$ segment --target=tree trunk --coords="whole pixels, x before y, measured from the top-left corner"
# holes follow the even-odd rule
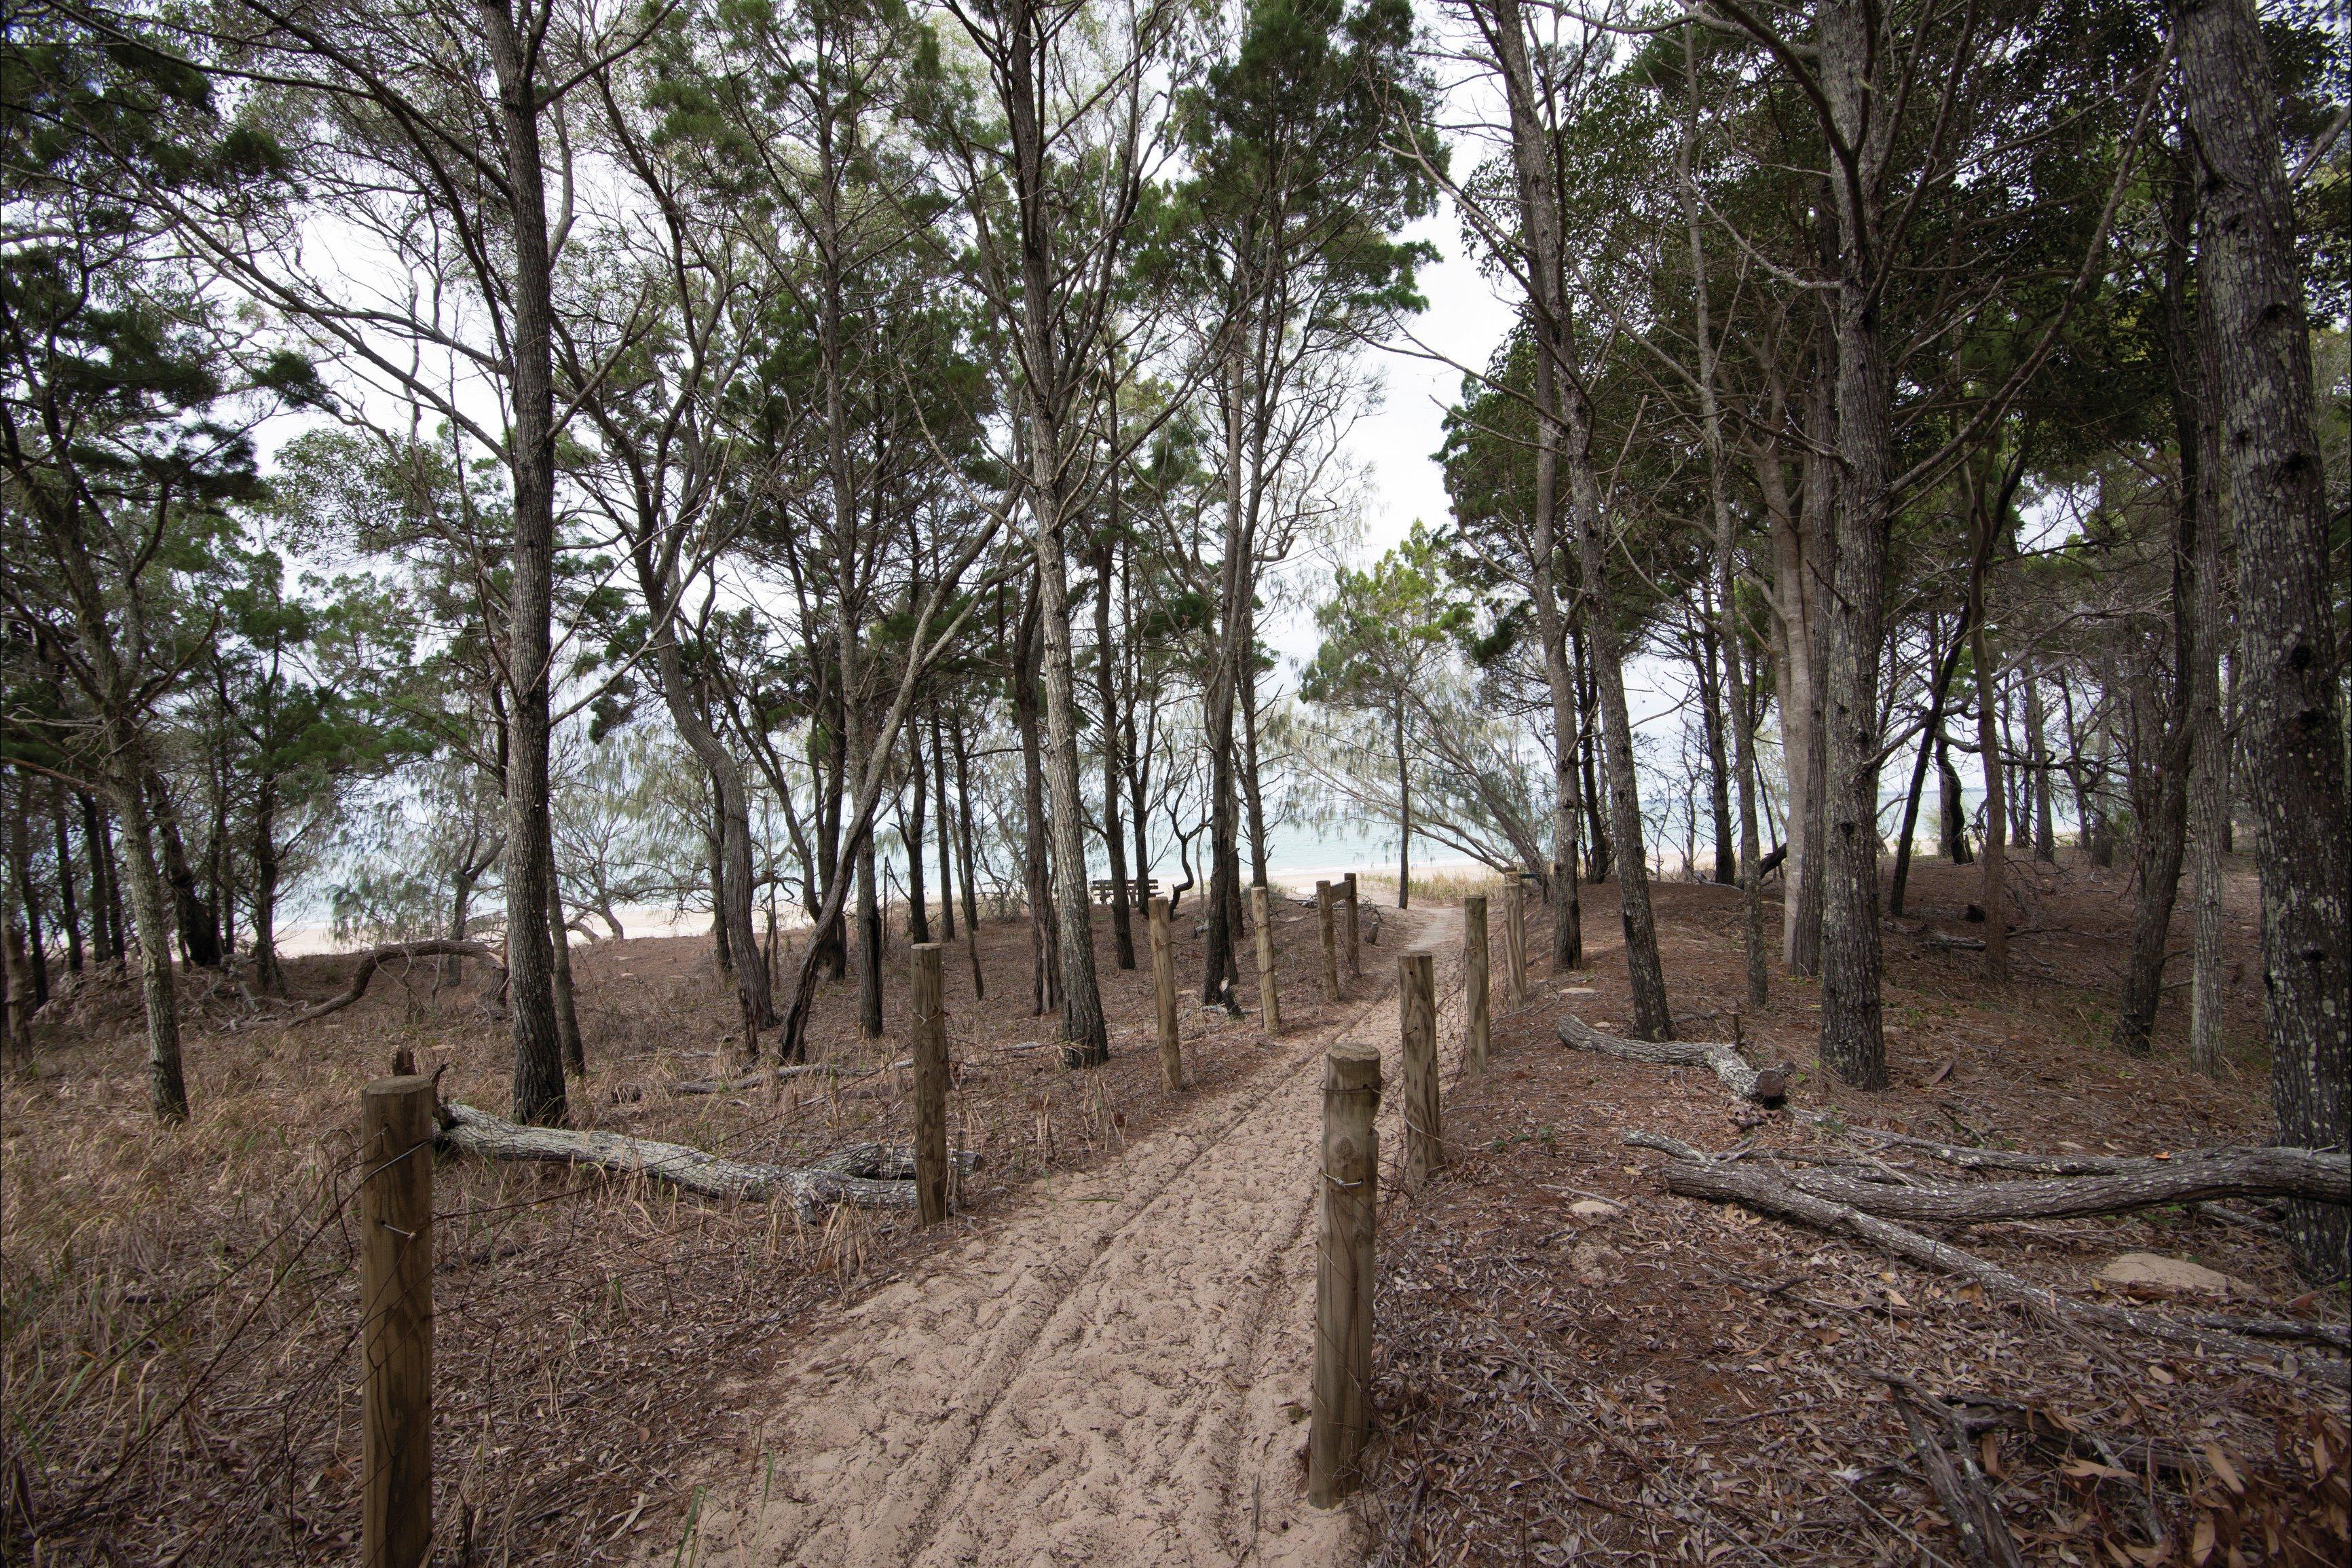
[[[1969,576],[1970,645],[1975,676],[1980,768],[1985,787],[1980,899],[1985,919],[1984,976],[1991,984],[2008,983],[2006,866],[2007,818],[2002,742],[1998,721],[1998,670],[1991,649],[1987,603],[1988,576],[2013,491],[2013,480],[1988,498],[1988,477],[1979,477],[1971,486],[1978,533]]]
[[[902,821],[902,837],[907,852],[908,873],[908,940],[910,943],[929,943],[931,935],[923,864],[926,790],[922,738],[919,727],[910,722],[907,728],[908,763],[908,805]]]
[[[51,811],[61,911],[68,942],[68,971],[79,974],[84,967],[84,946],[65,805],[65,793],[63,784],[51,780]]]
[[[874,830],[870,824],[858,834],[852,846],[856,900],[854,960],[858,992],[860,1037],[870,1040],[881,1037],[886,1026],[882,973],[885,931],[878,889]]]
[[[182,1068],[172,947],[172,921],[166,887],[154,864],[152,823],[148,811],[143,741],[129,722],[119,721],[109,726],[121,775],[110,791],[123,826],[121,861],[128,875],[130,905],[140,945],[142,986],[149,1044],[148,1063],[152,1109],[161,1120],[185,1120],[190,1110]]]
[[[536,39],[527,49],[507,0],[478,0],[487,50],[496,79],[513,252],[509,321],[512,419],[509,457],[514,480],[505,671],[512,704],[506,777],[509,856],[506,878],[509,1013],[514,1050],[513,1117],[521,1123],[561,1123],[566,1114],[562,1045],[556,1021],[545,880],[551,856],[548,804],[553,563],[555,548],[551,268],[540,142],[541,91]]]
[[[1874,204],[1893,131],[1890,114],[1870,112],[1889,53],[1876,47],[1877,14],[1859,0],[1825,0],[1816,22],[1821,84],[1832,120],[1858,166],[1856,179],[1831,178],[1840,236],[1837,285],[1832,305],[1837,366],[1838,545],[1833,593],[1827,598],[1828,646],[1820,1058],[1849,1084],[1875,1090],[1887,1085],[1882,1023],[1877,808],[1880,660],[1885,640],[1884,606],[1889,510],[1887,464],[1892,381],[1876,307],[1877,254]]]
[[[1816,366],[1806,395],[1806,427],[1811,442],[1804,459],[1802,501],[1811,537],[1800,580],[1809,637],[1802,766],[1805,782],[1801,837],[1806,854],[1789,879],[1798,904],[1790,932],[1788,967],[1791,974],[1816,978],[1822,972],[1829,800],[1829,653],[1833,624],[1828,608],[1838,569],[1840,491],[1833,458],[1839,438],[1834,391],[1836,355],[1832,335],[1826,331],[1816,333]],[[1800,816],[1792,805],[1790,842],[1799,842]]]
[[[575,1076],[585,1076],[584,1045],[577,1016],[569,947],[569,923],[562,896],[560,877],[553,862],[551,835],[550,860],[546,869],[548,915],[551,935],[551,983],[560,1044],[567,1071]],[[764,968],[759,962],[757,947],[746,948],[741,967]],[[747,1039],[747,1049],[756,1051],[756,1039]]]
[[[1394,711],[1394,758],[1397,766],[1400,834],[1397,907],[1402,910],[1409,907],[1410,874],[1410,847],[1412,829],[1410,799],[1410,781],[1405,741],[1404,703],[1400,694]]]
[[[979,954],[980,911],[977,903],[973,821],[969,777],[969,755],[960,715],[950,721],[950,737],[956,769],[958,805],[957,826],[961,860],[967,952],[976,1001],[985,999],[985,983]]]
[[[1671,1040],[1672,1026],[1650,899],[1633,744],[1617,634],[1605,595],[1605,555],[1599,486],[1591,464],[1590,415],[1581,387],[1566,386],[1567,457],[1582,573],[1583,620],[1601,710],[1610,832],[1617,874],[1636,1036],[1646,1040]]]
[[[952,943],[956,935],[955,906],[957,887],[954,878],[950,842],[953,824],[948,808],[948,790],[940,724],[936,710],[929,715],[930,768],[937,827],[938,865],[940,891],[941,940]],[[912,852],[919,856],[922,849],[919,841]]]
[[[275,914],[281,865],[275,832],[279,792],[276,773],[264,773],[257,784],[254,829],[255,894],[254,904],[256,981],[265,994],[282,996],[285,992],[283,973],[275,946]]]
[[[1890,916],[1899,916],[1904,912],[1913,842],[1926,774],[1933,759],[1940,759],[1944,709],[1950,681],[1955,674],[1959,652],[1965,645],[1966,615],[1955,628],[1953,643],[1940,656],[1932,647],[1933,621],[1931,616],[1931,657],[1935,661],[1928,711],[1921,731],[1895,852],[1896,856],[1888,906]],[[1939,828],[1948,820],[1949,807],[1939,810]]]
[[[2205,401],[2197,336],[2189,302],[2189,245],[2194,221],[2194,195],[2185,166],[2177,174],[2168,226],[2159,350],[2168,376],[2179,479],[2176,492],[2172,572],[2173,668],[2158,757],[2134,768],[2135,803],[2139,819],[2135,858],[2137,893],[2132,939],[2111,1039],[2132,1056],[2151,1053],[2183,855],[2191,774],[2198,736],[2198,661],[2201,640],[2196,615],[2201,595],[2196,574],[2204,536],[2217,528],[2219,520],[2206,508],[2200,406]],[[2158,680],[2148,676],[2133,681],[2153,707]]]
[[[1107,532],[1097,552],[1097,587],[1094,610],[1096,645],[1097,708],[1103,775],[1103,831],[1111,885],[1110,907],[1115,963],[1120,970],[1133,971],[1137,966],[1129,905],[1127,858],[1119,815],[1120,771],[1115,657],[1110,634],[1110,606],[1114,547],[1113,536]],[[1118,486],[1112,484],[1113,525],[1116,529]]]
[[[2033,844],[2035,859],[2045,864],[2055,863],[2053,772],[2046,734],[2046,715],[2042,696],[2040,669],[2030,655],[2022,665],[2024,721],[2027,731],[2028,756],[2033,771],[2035,818]]]
[[[101,805],[98,797],[77,791],[87,860],[89,866],[90,906],[94,952],[99,961],[121,961],[127,954],[122,931],[120,893],[111,881],[110,871],[114,858],[110,837],[100,822]]]
[[[1715,605],[1705,605],[1693,664],[1701,701],[1702,741],[1706,753],[1713,853],[1712,880],[1718,885],[1737,885],[1738,863],[1731,825],[1732,782],[1727,754],[1721,684],[1723,673],[1717,649],[1723,623]]]
[[[177,933],[192,965],[216,969],[222,960],[215,915],[198,892],[195,875],[186,855],[176,808],[160,774],[151,771],[146,779],[154,830],[162,840],[163,871],[173,895]]]
[[[1266,835],[1260,784],[1257,749],[1257,700],[1254,629],[1240,676],[1239,694],[1242,723],[1242,752],[1238,775],[1246,813],[1250,847],[1252,885],[1265,885],[1267,873]]]
[[[33,878],[30,842],[30,775],[19,770],[10,796],[10,860],[17,892],[25,915],[32,986],[31,998],[35,1009],[47,1004],[49,990],[40,912],[40,899]]]
[[[1520,0],[1496,0],[1491,37],[1506,84],[1521,226],[1527,249],[1530,327],[1536,340],[1535,384],[1537,430],[1534,504],[1528,548],[1531,589],[1551,707],[1554,815],[1552,863],[1566,868],[1565,877],[1554,873],[1552,945],[1555,968],[1561,971],[1582,963],[1578,855],[1580,794],[1576,757],[1578,730],[1575,686],[1568,658],[1568,627],[1559,595],[1559,468],[1561,442],[1559,381],[1568,359],[1562,266],[1563,235],[1552,164],[1553,141],[1543,114],[1544,98],[1534,79]]]
[[[2352,1029],[2352,939],[2343,735],[2328,545],[2325,463],[2315,436],[2311,350],[2295,254],[2296,220],[2279,151],[2278,97],[2252,0],[2183,0],[2178,40],[2183,99],[2204,164],[2200,275],[2211,315],[2214,405],[2224,463],[2224,510],[2233,524],[2242,613],[2245,775],[2262,883],[2265,1014],[2273,1057],[2273,1102],[2281,1141],[2312,1148],[2339,1143],[2352,1132],[2347,1079],[2347,1029]],[[2313,1279],[2340,1272],[2352,1234],[2345,1208],[2292,1203],[2286,1226],[2298,1267]]]

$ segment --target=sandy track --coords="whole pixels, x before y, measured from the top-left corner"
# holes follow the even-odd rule
[[[811,1345],[742,1399],[763,1417],[753,1473],[717,1477],[699,1532],[698,1561],[713,1565],[1051,1564],[1066,1563],[1327,1564],[1349,1555],[1352,1516],[1307,1508],[1301,1464],[1314,1287],[1314,1166],[1324,1049],[1339,1037],[1381,1045],[1395,1084],[1394,945],[1368,951],[1364,976],[1330,1022],[1286,1034],[1278,1058],[1240,1087],[1203,1100],[1099,1170],[1050,1180],[957,1250],[819,1327]],[[1441,993],[1458,988],[1459,912],[1416,913],[1410,941],[1438,952]]]

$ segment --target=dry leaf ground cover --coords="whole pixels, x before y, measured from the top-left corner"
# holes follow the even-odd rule
[[[2180,991],[2168,1000],[2154,1059],[2128,1058],[2105,1042],[2130,910],[2122,873],[2043,867],[2029,871],[2013,984],[1987,987],[1975,953],[1937,945],[1934,933],[1967,939],[1974,873],[1931,864],[1916,871],[1911,917],[1886,933],[1893,1088],[1881,1095],[1829,1090],[1812,1067],[1816,988],[1775,976],[1772,1008],[1740,1024],[1758,1051],[1801,1065],[1793,1104],[1836,1119],[1827,1129],[1781,1114],[1746,1131],[1712,1076],[1571,1053],[1553,1033],[1561,1011],[1622,1026],[1628,1008],[1610,889],[1587,893],[1590,976],[1540,977],[1527,1009],[1496,1021],[1494,1070],[1450,1087],[1444,1131],[1455,1166],[1423,1194],[1391,1200],[1383,1216],[1377,1312],[1379,1427],[1367,1507],[1376,1563],[1967,1563],[1925,1479],[1883,1378],[1908,1378],[1918,1394],[1978,1398],[1972,1445],[2028,1561],[2049,1563],[2340,1563],[2346,1560],[2346,1412],[2340,1357],[2293,1345],[2248,1363],[2122,1333],[2053,1331],[2046,1321],[1861,1247],[1735,1208],[1666,1195],[1652,1173],[1664,1156],[1622,1147],[1621,1134],[1639,1127],[1719,1152],[1752,1140],[1759,1153],[1810,1158],[1854,1152],[1834,1122],[2007,1148],[2144,1153],[2265,1138],[2268,1122],[2248,879],[2232,885],[2231,1070],[2216,1085],[2184,1069]],[[2345,1321],[2344,1287],[2307,1293],[2263,1231],[2171,1210],[2111,1219],[1972,1226],[1950,1238],[2034,1282],[2088,1295],[2102,1263],[2135,1250],[2191,1258],[2248,1285],[2260,1310]],[[1675,883],[1657,889],[1665,972],[1684,1037],[1726,1038],[1742,987],[1736,892]],[[1881,1152],[1924,1180],[1969,1180],[1966,1173]],[[2161,1311],[2249,1310],[2177,1301]]]
[[[40,1021],[37,1056],[0,1079],[0,1557],[46,1563],[343,1563],[355,1548],[359,1453],[353,1200],[359,1090],[404,1045],[443,1077],[444,1096],[503,1111],[511,1059],[504,1026],[478,1005],[478,973],[447,990],[424,963],[383,971],[362,1003],[293,1031],[226,985],[190,999],[186,1051],[194,1121],[159,1128],[147,1113],[136,993],[102,977]],[[1118,971],[1105,919],[1097,949],[1117,1054],[1098,1073],[1064,1072],[1051,1046],[1054,1020],[1031,1017],[1026,923],[989,923],[981,941],[988,999],[976,1000],[961,941],[945,964],[952,1054],[959,1064],[951,1136],[983,1158],[956,1221],[926,1237],[899,1217],[841,1210],[824,1226],[799,1226],[788,1208],[691,1200],[644,1180],[444,1157],[436,1165],[436,1511],[445,1563],[619,1561],[686,1535],[696,1497],[683,1479],[730,1434],[714,1388],[759,1374],[814,1312],[887,1283],[919,1249],[966,1245],[1006,1197],[1041,1175],[1113,1160],[1170,1108],[1152,1045],[1150,969]],[[591,1077],[572,1087],[572,1123],[683,1142],[751,1160],[792,1164],[866,1139],[905,1139],[911,1121],[903,1055],[906,943],[888,949],[886,1037],[857,1039],[852,984],[827,982],[815,1005],[811,1057],[845,1068],[836,1082],[688,1098],[662,1087],[728,1062],[732,1002],[701,939],[602,942],[573,950]],[[1193,1083],[1212,1091],[1272,1059],[1253,1022],[1186,1005],[1182,1024]],[[1289,904],[1279,912],[1285,1008],[1295,1020],[1316,1016],[1314,915]],[[294,996],[315,1001],[342,988],[350,959],[303,959],[289,965]],[[1188,904],[1177,923],[1179,976],[1195,981],[1201,954]],[[1255,1003],[1255,973],[1245,958],[1242,1001]]]

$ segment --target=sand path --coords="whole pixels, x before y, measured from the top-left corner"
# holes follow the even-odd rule
[[[1302,1458],[1314,1290],[1315,1169],[1324,1050],[1338,1038],[1379,1045],[1387,1059],[1383,1153],[1393,1153],[1397,1035],[1393,941],[1368,950],[1351,994],[1320,1024],[1291,1028],[1266,1067],[1239,1087],[1207,1097],[1098,1170],[1047,1180],[961,1247],[818,1327],[808,1346],[742,1398],[764,1415],[754,1476],[722,1477],[707,1502],[695,1558],[713,1568],[803,1565],[1327,1564],[1347,1558],[1354,1527],[1346,1510],[1325,1514],[1304,1504]],[[1445,1014],[1459,1006],[1459,910],[1415,912],[1406,940],[1435,952]],[[1442,1015],[1441,1047],[1451,1061],[1459,1028]]]

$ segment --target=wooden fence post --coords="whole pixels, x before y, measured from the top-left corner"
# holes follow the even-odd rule
[[[1407,1184],[1417,1187],[1445,1165],[1441,1128],[1433,983],[1433,955],[1418,950],[1399,958],[1399,988],[1402,1044],[1402,1115],[1406,1131],[1405,1174]]]
[[[1316,1331],[1312,1365],[1307,1497],[1312,1506],[1334,1507],[1360,1485],[1359,1458],[1369,1425],[1378,1165],[1375,1118],[1381,1092],[1379,1051],[1359,1046],[1335,1047],[1327,1054],[1319,1207]]]
[[[1465,984],[1467,1023],[1464,1063],[1465,1069],[1481,1075],[1486,1070],[1490,1046],[1488,903],[1485,895],[1471,894],[1464,899],[1464,940]]]
[[[1275,973],[1276,954],[1272,920],[1272,900],[1269,889],[1262,883],[1251,887],[1252,911],[1256,929],[1256,949],[1265,1034],[1270,1037],[1279,1035],[1281,1027],[1280,1009]]]
[[[939,942],[914,944],[912,953],[910,1008],[915,1084],[913,1148],[919,1222],[926,1226],[944,1222],[949,1213],[949,1161],[947,1142],[946,1102],[950,1068],[943,1002],[943,948]]]
[[[1527,999],[1528,972],[1526,939],[1524,882],[1515,874],[1506,888],[1505,921],[1505,939],[1509,1005],[1515,1009],[1524,1006]]]
[[[1333,887],[1329,881],[1318,881],[1317,886],[1317,902],[1323,962],[1325,997],[1328,1004],[1337,1005],[1340,997]]]
[[[432,1077],[410,1075],[374,1080],[362,1089],[362,1335],[363,1359],[362,1561],[365,1568],[423,1568],[432,1544],[432,1187],[435,1089]]]
[[[1178,1026],[1176,987],[1169,903],[1165,896],[1154,896],[1149,900],[1149,925],[1157,1008],[1158,1037],[1165,1086],[1171,1091],[1184,1088],[1182,1056]]]
[[[1349,972],[1351,976],[1361,975],[1360,958],[1358,883],[1356,872],[1345,873],[1342,884],[1345,900],[1345,926],[1347,956]]]

